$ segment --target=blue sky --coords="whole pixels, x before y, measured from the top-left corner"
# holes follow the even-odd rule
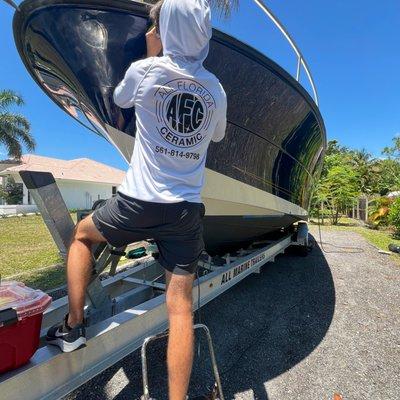
[[[338,0],[331,2],[316,0],[271,0],[266,2],[284,24],[297,42],[311,69],[319,92],[321,111],[325,121],[329,139],[337,139],[344,145],[356,148],[365,148],[376,156],[380,156],[380,150],[389,143],[395,135],[400,134],[400,53],[399,49],[400,17],[400,2],[396,0],[383,0],[379,2],[368,0]],[[0,63],[0,88],[9,88],[15,90],[25,98],[27,104],[22,110],[32,123],[32,131],[37,141],[37,154],[68,159],[82,157],[87,157],[125,169],[125,163],[114,149],[107,142],[88,131],[65,114],[44,95],[27,73],[15,49],[12,33],[12,9],[0,2],[0,48],[2,57]],[[269,56],[291,73],[295,74],[296,60],[288,45],[256,6],[249,0],[242,0],[239,10],[227,21],[214,18],[214,25],[251,45]],[[4,149],[0,148],[0,153],[4,153]],[[0,159],[6,155],[0,154]]]

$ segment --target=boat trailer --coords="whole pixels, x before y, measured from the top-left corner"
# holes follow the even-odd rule
[[[68,301],[67,296],[55,300],[44,314],[41,332],[41,346],[26,365],[0,376],[0,393],[8,400],[43,400],[58,399],[66,395],[140,347],[147,344],[150,339],[164,334],[168,324],[165,300],[165,278],[163,269],[157,261],[156,253],[141,260],[126,264],[120,272],[117,267],[121,257],[125,252],[125,248],[114,248],[106,244],[100,244],[93,251],[95,262],[92,280],[87,291],[85,313],[87,321],[87,346],[71,353],[62,353],[57,347],[46,345],[44,338],[49,327],[62,320],[68,309]],[[276,240],[256,242],[246,248],[222,257],[211,257],[206,254],[199,260],[199,276],[193,287],[194,311],[203,306],[251,274],[258,273],[264,264],[271,262],[289,246],[296,246],[304,256],[308,251],[308,228],[306,222],[299,222],[296,229],[285,232]],[[53,176],[49,173],[25,171],[21,171],[20,175],[31,194],[62,256],[65,260],[70,239],[75,226]],[[211,343],[210,352],[211,358],[215,360]],[[109,270],[106,279],[102,274],[105,270]],[[203,325],[199,327],[208,330]]]

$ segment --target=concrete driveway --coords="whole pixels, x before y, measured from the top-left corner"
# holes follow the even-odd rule
[[[349,232],[323,231],[324,248],[330,253],[323,253],[317,245],[307,258],[285,255],[278,258],[275,263],[267,264],[260,275],[253,275],[202,309],[201,318],[211,329],[226,399],[313,400],[337,399],[352,400],[368,399],[399,400],[400,393],[400,267],[387,256],[380,254],[359,235]],[[137,351],[68,396],[67,400],[138,399],[141,394],[141,378],[140,355]],[[166,399],[165,343],[157,343],[149,349],[152,395],[157,399]],[[191,387],[191,394],[203,392],[212,382],[204,340],[200,337],[201,351],[196,357]],[[344,249],[336,246],[356,246],[359,248]]]

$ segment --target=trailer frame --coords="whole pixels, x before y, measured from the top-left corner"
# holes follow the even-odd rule
[[[167,315],[165,301],[165,282],[162,268],[152,255],[138,263],[134,262],[125,266],[123,272],[117,272],[116,265],[124,249],[114,249],[109,246],[102,246],[94,250],[96,261],[93,278],[88,290],[87,303],[85,310],[88,323],[87,332],[87,346],[71,353],[63,353],[56,347],[46,345],[43,339],[48,328],[61,320],[67,311],[68,301],[66,297],[55,300],[44,314],[41,333],[42,345],[29,362],[23,367],[0,376],[0,393],[4,393],[8,400],[28,399],[33,400],[49,400],[58,399],[66,395],[134,351],[140,348],[147,337],[159,334],[167,328]],[[308,245],[308,229],[305,223],[299,225],[298,230],[282,232],[281,236],[275,240],[254,243],[250,246],[233,254],[227,254],[215,263],[213,257],[204,255],[199,262],[200,274],[193,287],[194,311],[203,306],[238,283],[251,274],[260,273],[261,267],[267,263],[272,262],[290,246],[296,245],[303,249]],[[64,256],[68,241],[73,228],[68,211],[53,177],[46,173],[24,171],[21,175],[32,195],[60,251]],[[107,279],[101,279],[101,273],[111,264],[111,273]]]

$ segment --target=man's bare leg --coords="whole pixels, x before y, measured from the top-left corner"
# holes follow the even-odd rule
[[[68,253],[67,266],[67,271],[68,293],[69,305],[68,326],[73,327],[83,321],[86,289],[91,279],[93,265],[92,248],[93,244],[106,241],[94,224],[91,215],[77,223]]]
[[[169,321],[169,334],[167,356],[168,371],[169,391],[169,400],[185,400],[187,392],[192,368],[194,339],[193,326],[192,295],[192,290],[194,275],[178,275],[167,272],[167,288],[166,299]]]

